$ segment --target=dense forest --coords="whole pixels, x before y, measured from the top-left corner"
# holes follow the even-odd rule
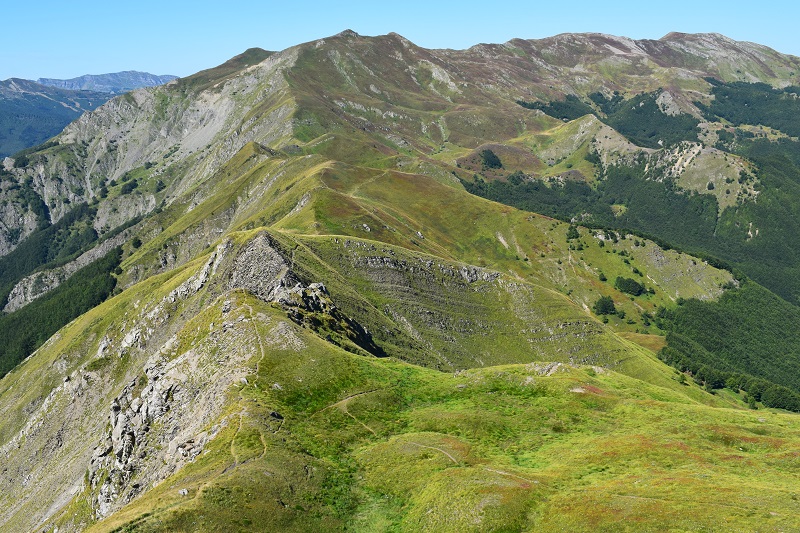
[[[51,268],[72,259],[89,245],[97,240],[98,236],[91,223],[94,213],[94,209],[85,204],[78,205],[54,224],[50,224],[44,204],[36,193],[24,186],[20,190],[20,196],[28,195],[29,208],[39,213],[39,227],[7,255],[0,257],[0,310],[4,307],[10,292],[18,281],[38,268],[47,267]]]
[[[781,89],[776,89],[764,83],[752,83],[740,82],[724,83],[712,78],[705,78],[711,84],[714,98],[708,106],[698,102],[694,102],[709,120],[725,119],[736,127],[744,124],[755,125],[763,125],[779,130],[792,137],[800,137],[800,87],[792,86]]]
[[[686,195],[670,182],[659,182],[642,179],[645,161],[632,166],[609,166],[595,187],[583,182],[566,180],[562,183],[533,178],[525,180],[487,181],[478,176],[473,181],[463,180],[463,185],[471,193],[502,203],[567,221],[584,214],[590,214],[590,218],[582,217],[582,224],[592,227],[630,231],[676,248],[700,252],[713,240],[717,224],[718,203],[713,195]],[[624,213],[614,214],[613,205],[625,205]]]
[[[727,387],[745,390],[757,400],[769,406],[800,410],[800,312],[800,308],[790,304],[754,282],[744,282],[740,288],[729,290],[716,302],[686,301],[673,310],[661,310],[657,319],[660,326],[668,330],[667,345],[662,351],[661,358],[683,371],[691,372],[711,388]],[[767,389],[771,392],[762,398]]]
[[[656,148],[672,146],[683,141],[698,141],[699,121],[691,115],[685,114],[670,115],[662,112],[657,100],[663,91],[658,90],[652,93],[643,93],[626,100],[616,93],[610,99],[599,93],[593,93],[590,98],[597,108],[581,101],[576,95],[567,95],[563,101],[543,102],[528,102],[520,100],[517,104],[530,109],[538,109],[551,116],[563,120],[573,120],[588,114],[593,114],[637,145],[649,148]]]
[[[14,313],[0,316],[0,377],[6,374],[62,327],[69,322],[107,299],[115,287],[116,280],[112,273],[118,267],[122,254],[121,248],[115,248],[104,257],[78,271],[55,290],[36,300]]]
[[[800,391],[800,308],[790,304],[754,282],[743,282],[740,288],[726,291],[718,302],[688,300],[665,315],[665,322],[669,330],[692,340],[714,355],[719,366],[765,378]]]

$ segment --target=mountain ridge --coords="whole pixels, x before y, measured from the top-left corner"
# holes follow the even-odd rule
[[[67,124],[88,110],[98,107],[108,100],[108,96],[102,93],[86,91],[76,92],[45,86],[29,80],[12,78],[0,82],[0,157],[4,157],[39,144],[60,132]]]
[[[40,78],[35,81],[43,85],[72,90],[87,90],[117,94],[144,87],[162,85],[178,77],[173,75],[156,75],[139,71],[123,71],[97,75],[87,74],[68,79]]]
[[[36,81],[12,78],[0,82],[0,158],[12,155],[40,144],[57,134],[68,124],[86,111],[95,109],[117,94],[142,87],[160,85],[176,78],[172,76],[155,76],[144,72],[127,71],[96,76],[88,75],[70,80],[40,79]]]
[[[788,87],[798,82],[797,60],[760,48],[742,56],[741,44],[714,37],[689,45],[647,40],[653,59],[608,45],[641,41],[580,34],[452,50],[425,50],[396,34],[368,38],[347,31],[277,52],[254,49],[192,76],[121,95],[66,127],[53,141],[5,163],[0,181],[0,259],[20,267],[0,287],[15,295],[15,314],[63,298],[56,279],[103,259],[116,286],[109,299],[73,318],[0,380],[0,449],[8,458],[0,475],[0,524],[21,530],[57,528],[61,531],[271,529],[543,530],[612,528],[626,520],[652,529],[717,527],[723,519],[742,529],[796,527],[794,462],[800,428],[796,415],[774,409],[748,383],[721,384],[704,369],[673,370],[656,357],[668,331],[689,298],[715,306],[744,283],[759,287],[719,260],[682,253],[631,229],[593,226],[583,213],[560,220],[470,194],[470,187],[521,187],[573,199],[621,182],[648,199],[673,194],[716,224],[726,209],[744,211],[769,195],[770,177],[728,146],[716,122],[668,139],[666,129],[677,120],[700,123],[716,87],[755,77]],[[646,147],[634,116],[617,113],[632,101],[664,124]],[[613,221],[637,211],[619,188],[607,206]],[[781,133],[744,126],[738,129],[782,140]],[[726,186],[737,199],[722,206]]]

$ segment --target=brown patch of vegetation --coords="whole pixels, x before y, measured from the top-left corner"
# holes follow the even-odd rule
[[[666,344],[666,338],[660,335],[644,334],[629,332],[619,332],[618,335],[630,341],[655,353],[659,352]]]

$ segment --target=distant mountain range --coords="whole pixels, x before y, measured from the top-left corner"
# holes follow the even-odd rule
[[[100,106],[114,95],[92,91],[72,91],[50,87],[28,80],[14,78],[0,82],[0,157],[9,156],[21,150],[40,144],[61,131],[67,125],[86,111]]]
[[[86,75],[67,80],[51,79],[40,79],[35,81],[13,78],[0,82],[0,158],[40,144],[58,133],[67,125],[86,111],[97,108],[115,95],[139,88],[160,85],[177,78],[171,75],[159,76],[143,72],[128,71],[116,73],[95,75]]]
[[[144,72],[134,71],[125,71],[121,72],[96,75],[85,75],[70,79],[38,78],[37,83],[47,86],[76,91],[83,91],[87,90],[105,93],[119,94],[143,87],[149,87],[162,85],[178,77],[173,75],[156,75]]]

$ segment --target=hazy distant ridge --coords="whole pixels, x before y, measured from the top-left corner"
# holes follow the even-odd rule
[[[96,109],[114,95],[96,91],[73,91],[47,86],[28,80],[13,78],[0,82],[0,159],[24,149],[40,144],[59,132],[68,124],[86,111]]]
[[[44,85],[71,90],[89,90],[110,93],[121,93],[143,87],[149,87],[161,85],[178,77],[173,75],[156,75],[144,72],[134,71],[126,71],[122,72],[96,75],[89,74],[66,80],[62,79],[41,78],[36,81]]]

